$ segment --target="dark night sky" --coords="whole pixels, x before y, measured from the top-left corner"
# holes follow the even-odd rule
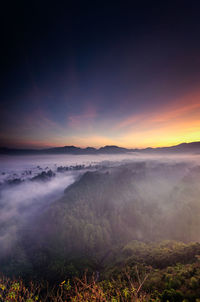
[[[10,1],[6,7],[1,7],[1,83],[0,106],[0,146],[38,148],[36,147],[71,145],[84,146],[100,146],[108,144],[116,144],[121,146],[134,147],[171,145],[185,141],[196,141],[200,139],[200,1],[194,1],[53,1]]]

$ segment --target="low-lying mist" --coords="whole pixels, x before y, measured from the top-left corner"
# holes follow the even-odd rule
[[[171,239],[185,242],[200,241],[199,229],[200,225],[200,168],[198,155],[154,155],[131,153],[126,155],[70,156],[41,156],[11,157],[1,158],[0,213],[0,259],[1,265],[8,273],[26,273],[30,270],[34,272],[44,268],[54,274],[62,266],[67,268],[74,258],[87,257],[101,257],[114,248],[126,245],[133,240],[139,240],[144,242]],[[15,261],[15,268],[9,264]]]
[[[28,223],[33,219],[35,215],[39,215],[48,205],[56,199],[62,196],[64,189],[68,186],[74,182],[77,177],[77,173],[69,172],[63,175],[59,175],[50,179],[44,183],[43,181],[25,181],[17,185],[8,185],[1,191],[0,200],[0,238],[1,252],[9,247],[12,247],[13,242],[16,242],[18,229],[22,227],[24,223]]]

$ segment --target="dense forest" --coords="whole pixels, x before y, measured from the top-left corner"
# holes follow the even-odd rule
[[[45,209],[18,227],[16,239],[13,245],[7,244],[5,249],[1,251],[0,263],[2,275],[0,286],[0,301],[114,301],[165,301],[199,301],[200,295],[200,205],[199,201],[200,191],[199,183],[200,179],[200,167],[189,161],[164,161],[150,160],[146,161],[123,163],[116,165],[99,166],[97,170],[85,172],[71,185],[64,192],[63,196],[52,203]]]

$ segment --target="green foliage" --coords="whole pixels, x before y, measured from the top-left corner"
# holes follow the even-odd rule
[[[180,292],[173,289],[167,289],[169,290],[164,290],[161,296],[161,301],[166,302],[166,301],[175,302],[181,302],[183,301],[183,297],[181,293]]]
[[[138,247],[141,246],[141,254],[138,259],[141,259],[141,255],[144,257],[142,262],[138,262],[136,266],[133,256],[124,254],[124,250],[126,250],[127,246],[123,248],[121,253],[117,254],[121,257],[120,263],[113,263],[103,269],[100,280],[96,280],[96,274],[92,274],[88,271],[82,279],[78,278],[64,279],[64,281],[57,281],[53,284],[47,286],[47,282],[43,282],[39,283],[35,281],[30,283],[25,280],[25,284],[22,280],[13,280],[3,277],[0,280],[0,301],[5,302],[20,301],[25,302],[45,301],[48,296],[49,301],[89,301],[115,301],[156,302],[160,301],[167,302],[180,302],[184,301],[191,302],[198,301],[200,294],[200,264],[195,254],[198,245],[194,244],[187,245],[174,242],[164,242],[148,244],[142,244],[135,241],[128,244],[129,250],[131,246],[133,255],[134,253],[136,248],[138,254],[140,254]],[[158,268],[158,254],[162,262],[169,253],[171,258],[177,260],[177,264]],[[178,256],[182,261],[182,254],[184,254],[184,259],[188,259],[190,263],[180,263]],[[151,267],[147,264],[149,260],[149,251],[152,264]],[[193,254],[193,261],[188,257]]]
[[[22,281],[23,280],[12,280],[1,276],[0,280],[1,284],[0,285],[0,301],[3,302],[19,302],[17,301],[24,302],[34,302],[39,301],[40,288],[31,282],[27,288]]]

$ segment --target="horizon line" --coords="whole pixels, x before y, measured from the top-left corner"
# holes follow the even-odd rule
[[[163,146],[153,147],[150,146],[142,148],[134,147],[131,148],[119,146],[117,145],[106,145],[99,147],[91,147],[93,146],[82,147],[74,145],[67,145],[50,147],[42,148],[30,148],[24,147],[20,148],[18,147],[14,147],[0,146],[0,149],[4,149],[13,150],[13,149],[18,150],[34,150],[39,151],[52,149],[70,147],[78,148],[84,150],[90,148],[97,150],[100,150],[101,148],[110,147],[115,147],[123,149],[132,150],[140,150],[153,149],[157,149],[174,147],[185,144],[200,143],[200,140],[198,141],[184,142],[176,144],[176,145]]]

